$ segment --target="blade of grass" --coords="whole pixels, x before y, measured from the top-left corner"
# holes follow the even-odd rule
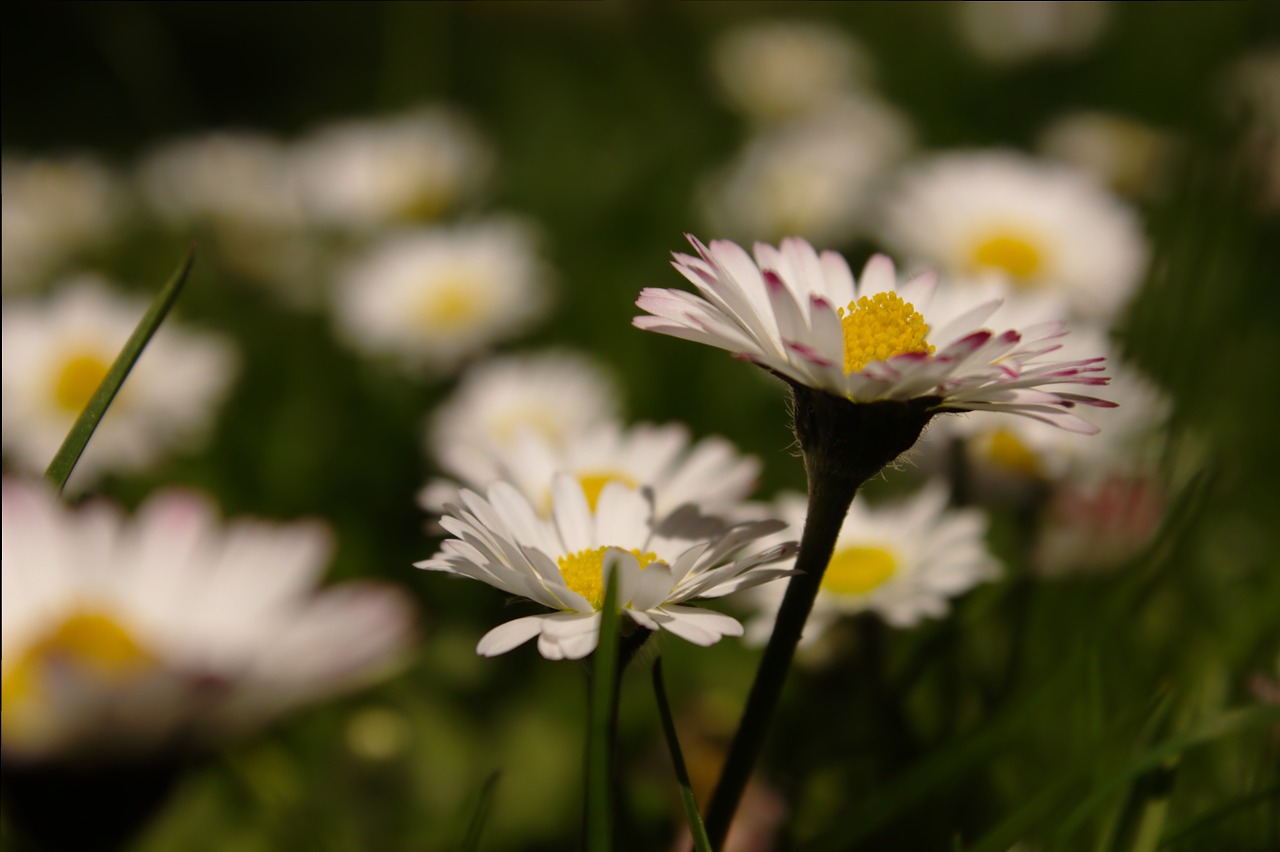
[[[611,775],[612,739],[617,704],[619,631],[618,582],[616,559],[606,558],[603,569],[606,587],[604,599],[600,612],[599,639],[593,658],[586,787],[586,847],[594,852],[606,852],[612,848],[612,779]]]
[[[468,828],[467,833],[460,848],[461,852],[477,852],[482,834],[501,775],[501,770],[496,770],[485,779],[480,791],[479,801]]]
[[[114,361],[101,383],[73,425],[45,472],[45,479],[61,492],[94,432],[138,359],[173,305],[185,284],[194,263],[195,251],[193,246],[187,253],[183,261],[157,296]]]
[[[654,664],[652,674],[655,697],[672,762],[680,789],[681,797],[687,820],[693,840],[695,852],[711,852],[711,846],[696,803],[667,698],[662,673],[662,661],[660,657]]]
[[[1169,831],[1159,845],[1160,850],[1183,845],[1186,841],[1196,839],[1204,832],[1215,827],[1224,820],[1244,811],[1280,800],[1280,783],[1234,799],[1219,807]]]

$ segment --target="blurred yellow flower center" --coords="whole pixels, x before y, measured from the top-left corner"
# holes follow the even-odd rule
[[[1042,472],[1039,458],[1014,432],[1006,428],[1000,428],[991,435],[986,449],[988,457],[993,464],[1027,475],[1036,476]]]
[[[522,406],[503,411],[491,421],[491,430],[500,443],[509,446],[513,444],[520,431],[527,429],[543,437],[553,443],[561,443],[565,430],[559,419],[547,408],[531,406]]]
[[[872,296],[864,296],[839,311],[844,335],[844,371],[850,373],[861,371],[868,363],[903,354],[916,352],[932,354],[936,348],[925,341],[929,326],[911,303],[904,302],[895,292],[883,292]]]
[[[864,595],[888,581],[898,570],[898,563],[893,553],[884,548],[856,546],[837,551],[833,556],[823,577],[821,589],[839,595]]]
[[[72,614],[23,650],[0,684],[0,701],[6,714],[26,703],[39,700],[45,695],[44,674],[52,665],[103,680],[124,680],[155,667],[157,659],[134,639],[130,633],[109,615],[91,610],[82,610]],[[6,715],[6,725],[11,718]]]
[[[438,282],[432,282],[418,304],[418,317],[421,327],[430,331],[455,328],[469,324],[486,312],[489,302],[484,296],[485,290],[467,275],[459,275],[453,278]]]
[[[1035,240],[1023,234],[1010,230],[995,233],[978,242],[973,249],[972,264],[978,268],[993,268],[1003,270],[1015,279],[1024,281],[1037,273],[1043,265],[1042,252]]]
[[[407,199],[396,209],[395,214],[400,221],[413,222],[431,221],[439,218],[452,206],[453,196],[442,187],[432,187],[424,190]]]
[[[606,485],[612,482],[619,482],[630,488],[636,488],[639,484],[625,472],[605,470],[579,474],[579,479],[590,508],[594,512],[597,507],[600,495]]]
[[[603,603],[604,592],[603,561],[608,547],[594,548],[559,557],[558,566],[567,587],[587,599],[595,610],[599,610]],[[655,553],[631,549],[630,552],[638,559],[641,570],[659,559]]]
[[[95,353],[81,352],[73,355],[65,360],[56,374],[53,385],[53,396],[56,405],[63,411],[78,415],[85,407],[105,377],[111,364]]]

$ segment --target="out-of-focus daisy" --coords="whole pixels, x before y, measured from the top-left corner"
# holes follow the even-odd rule
[[[308,214],[318,222],[361,231],[398,222],[437,219],[479,188],[489,172],[492,155],[478,133],[463,117],[444,107],[428,107],[395,117],[347,122],[324,127],[302,142],[296,153],[303,198]]]
[[[712,49],[712,68],[715,80],[730,106],[760,121],[786,119],[816,109],[860,87],[870,77],[871,63],[865,52],[852,36],[833,26],[801,21],[761,21],[736,28],[721,36]]]
[[[651,314],[634,319],[635,326],[723,348],[749,360],[802,388],[811,388],[857,403],[922,400],[929,411],[993,410],[1030,416],[1070,430],[1092,433],[1097,429],[1068,410],[1078,405],[1110,406],[1097,398],[1072,392],[1047,390],[1054,385],[1098,386],[1107,383],[1099,358],[1050,360],[1066,332],[1059,322],[1040,323],[1022,330],[993,331],[982,326],[1000,306],[999,299],[936,313],[932,307],[936,278],[928,273],[899,283],[892,261],[880,254],[870,259],[856,283],[844,258],[833,252],[817,253],[809,243],[792,237],[779,248],[756,243],[754,258],[736,244],[717,240],[708,247],[690,236],[699,257],[676,253],[674,265],[699,292],[645,288],[636,304]]]
[[[395,356],[407,369],[448,370],[500,340],[516,335],[545,313],[551,298],[550,286],[531,231],[516,220],[495,219],[479,223],[397,233],[374,245],[339,275],[334,294],[335,321],[342,336],[357,348],[371,353]]]
[[[911,133],[904,119],[893,109],[871,98],[846,98],[837,104],[766,131],[754,138],[740,155],[704,187],[702,203],[711,226],[731,236],[774,240],[793,233],[817,241],[846,241],[861,231],[881,179],[911,147]]]
[[[465,483],[488,484],[503,477],[496,460],[512,452],[521,433],[532,430],[553,447],[565,451],[584,431],[617,420],[621,404],[617,382],[600,363],[578,352],[551,350],[491,359],[473,367],[465,373],[453,395],[437,408],[427,424],[425,441],[428,452],[446,473]],[[427,505],[443,503],[439,501],[427,500]]]
[[[1244,153],[1261,177],[1261,200],[1266,209],[1280,209],[1280,47],[1273,45],[1243,57],[1229,69],[1220,87],[1223,101],[1233,118],[1242,123]]]
[[[555,479],[550,517],[545,519],[512,484],[496,482],[485,497],[464,489],[459,504],[451,504],[440,524],[455,537],[445,541],[439,554],[416,567],[471,577],[556,611],[512,620],[485,634],[476,650],[483,656],[499,655],[537,636],[540,653],[548,659],[582,658],[597,647],[606,565],[616,566],[620,606],[631,621],[650,631],[662,629],[700,645],[712,645],[725,635],[741,635],[742,626],[730,616],[683,604],[688,600],[723,596],[786,575],[776,564],[794,552],[793,542],[762,550],[751,546],[758,538],[780,530],[779,521],[745,522],[696,539],[686,535],[670,536],[654,527],[651,498],[641,491],[613,481],[602,489],[594,512],[579,480],[565,473]]]
[[[965,42],[979,58],[994,64],[1014,64],[1045,57],[1062,57],[1079,53],[1094,44],[1106,28],[1111,12],[1108,3],[1091,0],[1027,0],[1011,3],[992,0],[969,0],[952,6],[959,32]]]
[[[1038,148],[1044,156],[1090,173],[1099,182],[1126,196],[1148,195],[1158,190],[1166,179],[1174,152],[1174,142],[1168,135],[1131,117],[1097,112],[1077,112],[1064,115],[1051,122],[1040,134]]]
[[[127,208],[126,195],[118,177],[102,163],[85,156],[58,158],[26,158],[6,156],[0,162],[0,217],[2,221],[2,277],[4,290],[8,291],[34,283],[83,250],[98,246],[117,229]]]
[[[51,297],[37,301],[6,300],[3,313],[3,450],[20,468],[35,472],[44,470],[148,307],[144,302],[114,294],[100,278],[86,276],[67,282]],[[94,434],[71,479],[73,486],[87,484],[94,476],[109,471],[135,471],[151,465],[162,455],[195,447],[202,438],[230,384],[238,362],[234,348],[220,337],[192,330],[170,321],[161,327],[137,363]]]
[[[1083,173],[1068,167],[1039,161],[1011,151],[982,151],[944,154],[911,168],[886,204],[884,237],[896,249],[959,283],[991,277],[1004,278],[1020,288],[1060,291],[1078,316],[1109,320],[1128,300],[1145,271],[1148,249],[1137,217],[1130,208]]]
[[[195,493],[171,492],[152,497],[131,520],[107,505],[92,504],[74,512],[61,505],[43,485],[6,479],[3,488],[3,749],[7,762],[111,757],[195,748],[252,729],[283,712],[365,682],[384,669],[411,637],[411,608],[405,596],[388,586],[353,582],[316,595],[312,591],[331,549],[326,528],[314,522],[277,525],[241,519],[222,525],[210,503]]]
[[[999,575],[999,562],[988,552],[984,539],[988,522],[980,509],[948,510],[946,488],[934,483],[901,502],[874,506],[856,497],[845,519],[804,632],[804,642],[818,638],[838,617],[870,610],[895,627],[912,627],[926,618],[946,615],[949,600]],[[768,637],[783,592],[780,585],[759,588],[751,594],[762,614],[748,626],[749,637],[762,641]],[[790,525],[780,536],[797,536],[805,522],[806,500],[799,494],[789,494],[778,498],[776,514]]]
[[[1114,569],[1141,551],[1156,535],[1164,518],[1168,495],[1166,487],[1155,476],[1118,472],[1111,476],[1059,482],[1051,491],[1033,549],[1032,566],[1037,573],[1047,577],[1099,573]]]
[[[513,484],[532,505],[545,512],[551,509],[551,488],[556,474],[564,471],[577,477],[593,511],[604,487],[614,481],[634,488],[647,487],[653,491],[656,516],[660,519],[681,506],[692,503],[712,514],[735,507],[752,490],[761,468],[758,459],[741,455],[725,438],[709,437],[691,445],[689,430],[681,424],[641,424],[627,428],[616,422],[604,422],[579,432],[570,443],[559,442],[533,428],[520,430],[511,444],[494,446],[496,477]],[[427,488],[424,495],[441,509],[444,501],[457,502],[457,490],[441,483]],[[462,485],[478,491],[492,485],[491,481],[464,481]]]

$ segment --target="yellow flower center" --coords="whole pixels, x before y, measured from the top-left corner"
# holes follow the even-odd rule
[[[40,703],[47,697],[46,674],[53,665],[101,680],[124,681],[157,666],[157,659],[114,619],[104,613],[92,610],[83,610],[73,613],[24,649],[4,676],[0,688],[0,704],[5,715],[6,734],[13,734],[11,725],[40,712]]]
[[[973,266],[980,269],[997,269],[1005,271],[1018,282],[1023,283],[1042,269],[1044,261],[1043,251],[1035,238],[1015,230],[1002,230],[994,233],[977,242],[973,249],[971,261]]]
[[[625,472],[610,470],[581,473],[578,477],[591,510],[595,511],[603,488],[611,482],[619,482],[630,488],[636,488],[639,484]]]
[[[926,336],[930,328],[911,303],[904,302],[897,293],[883,292],[872,296],[864,296],[839,311],[844,335],[844,369],[847,374],[862,370],[869,362],[883,360],[896,355],[917,352],[932,354],[936,348],[926,342]]]
[[[599,610],[603,603],[604,591],[603,562],[607,547],[600,547],[563,556],[558,559],[559,569],[567,587],[581,595],[590,602],[594,610]],[[633,548],[629,552],[636,556],[641,570],[658,560],[657,554],[650,552],[641,552]]]
[[[438,331],[470,325],[487,311],[489,301],[485,295],[485,289],[477,284],[474,278],[464,274],[460,274],[441,282],[431,282],[417,306],[417,318],[422,328],[429,331]]]
[[[1006,428],[1000,428],[991,434],[986,449],[988,457],[993,464],[1027,475],[1036,476],[1042,472],[1039,458],[1014,432]]]
[[[856,546],[837,551],[829,563],[820,587],[833,594],[854,596],[865,595],[886,582],[898,571],[898,561],[890,550],[879,547],[862,547]]]
[[[64,360],[55,375],[53,383],[53,398],[57,407],[63,411],[77,416],[85,407],[105,377],[110,367],[110,362],[93,352],[77,352]]]

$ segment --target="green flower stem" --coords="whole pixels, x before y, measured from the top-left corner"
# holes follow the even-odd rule
[[[652,679],[655,696],[664,733],[680,791],[695,852],[710,852],[711,848],[696,802],[680,745],[678,736],[666,694],[662,671],[662,661],[659,657],[654,664],[652,670]]]
[[[45,479],[61,492],[94,432],[138,359],[183,289],[194,262],[195,250],[192,246],[181,264],[155,299],[118,355],[86,406],[77,419],[45,472]]]
[[[621,668],[619,664],[619,626],[621,614],[617,604],[618,586],[617,572],[607,565],[604,570],[606,583],[597,648],[593,651],[589,695],[589,720],[585,801],[585,836],[587,849],[605,852],[612,849],[613,809],[612,759],[616,735],[616,719]]]
[[[795,431],[802,450],[808,481],[808,509],[796,562],[797,574],[790,580],[769,641],[765,649],[739,725],[708,808],[705,826],[713,849],[720,849],[763,745],[805,623],[812,608],[847,512],[860,486],[914,444],[932,415],[937,399],[923,398],[902,402],[857,403],[793,383]]]

